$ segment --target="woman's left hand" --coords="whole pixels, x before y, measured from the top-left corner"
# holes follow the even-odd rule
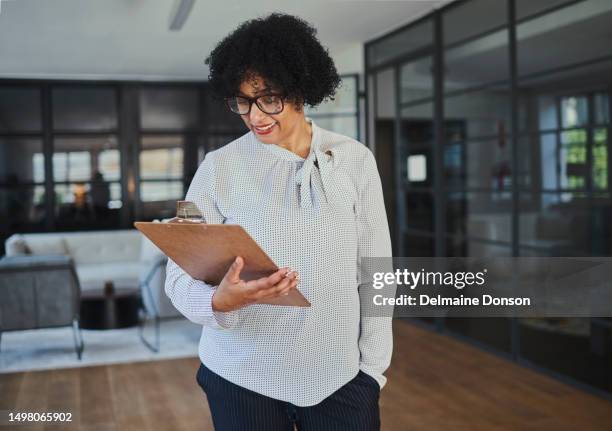
[[[257,280],[245,281],[240,278],[240,273],[244,266],[244,260],[238,256],[231,266],[213,295],[212,300],[212,305],[213,311],[221,311],[223,312],[232,311],[265,299],[270,299],[282,296],[288,294],[290,290],[296,287],[299,281],[297,272],[292,271],[288,268],[282,268],[267,277],[263,277]]]

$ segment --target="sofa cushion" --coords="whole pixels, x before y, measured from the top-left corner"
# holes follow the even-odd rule
[[[112,231],[76,232],[62,234],[66,244],[69,253],[74,259],[77,266],[83,264],[96,264],[102,262],[106,263],[119,262],[136,262],[140,261],[141,235],[137,230],[116,230]]]
[[[29,235],[25,237],[25,240],[27,248],[33,255],[66,255],[68,252],[63,238],[61,235],[49,234],[42,234],[38,235]]]
[[[120,289],[139,289],[139,276],[142,270],[142,264],[138,262],[102,262],[93,264],[81,264],[76,267],[76,271],[80,282],[82,292],[98,290],[102,292],[107,281],[112,281],[115,288]]]

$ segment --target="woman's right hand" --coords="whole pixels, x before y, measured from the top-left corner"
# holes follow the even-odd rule
[[[296,287],[299,281],[297,272],[292,271],[288,268],[282,268],[267,277],[263,277],[257,280],[245,281],[240,278],[240,273],[244,266],[244,260],[238,256],[232,264],[218,287],[212,297],[212,310],[224,312],[236,310],[261,300],[274,298],[289,294],[290,290]]]

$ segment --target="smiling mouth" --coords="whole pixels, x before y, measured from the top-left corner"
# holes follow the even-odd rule
[[[256,126],[252,126],[258,131],[262,131],[263,132],[271,129],[276,123],[272,123],[272,124],[266,126],[260,127]]]

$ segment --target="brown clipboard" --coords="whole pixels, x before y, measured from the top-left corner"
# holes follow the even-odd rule
[[[213,285],[218,285],[237,256],[241,256],[244,260],[244,267],[241,273],[241,278],[247,281],[256,279],[270,275],[280,269],[248,233],[239,225],[223,224],[185,223],[135,222],[134,226],[158,247],[165,254],[194,279],[200,280]],[[309,307],[311,303],[296,289],[292,289],[287,296],[260,301],[259,303],[277,305]]]

